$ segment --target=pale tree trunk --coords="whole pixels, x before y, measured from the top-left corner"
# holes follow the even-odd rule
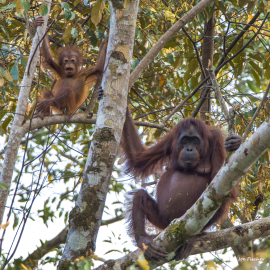
[[[45,33],[51,4],[51,0],[46,1],[48,8],[48,14],[44,16],[44,24],[36,29],[37,31],[33,40],[28,62],[25,71],[20,90],[19,97],[13,122],[8,142],[5,149],[5,158],[4,160],[0,178],[0,183],[4,183],[7,187],[7,190],[1,189],[0,187],[0,224],[2,224],[5,207],[7,200],[12,179],[12,176],[16,160],[19,147],[23,134],[22,129],[25,129],[22,125],[24,120],[25,113],[32,82],[35,72],[36,67],[40,54],[40,47],[42,43],[40,43],[41,38],[43,37]]]
[[[150,270],[169,261],[171,261],[175,257],[177,249],[193,236],[199,233],[204,227],[226,199],[230,196],[232,190],[237,183],[241,176],[243,176],[251,165],[270,147],[270,122],[264,122],[257,130],[247,141],[242,144],[238,150],[233,153],[228,162],[223,166],[209,186],[194,205],[182,217],[172,221],[166,229],[154,239],[155,244],[168,252],[168,257],[162,261],[149,261]],[[96,269],[115,269],[119,270],[124,269],[129,266],[135,264],[138,257],[138,251],[136,251],[122,258],[115,260],[111,260],[108,265],[106,263]],[[254,227],[254,232],[250,232],[247,234],[242,234],[243,242],[245,241],[254,240],[254,234],[257,237],[269,235],[270,231],[269,218],[253,223],[259,227]],[[238,232],[242,232],[240,228]],[[222,244],[219,248],[223,248]],[[213,249],[217,249],[216,245]],[[223,242],[227,245],[228,243]]]
[[[123,1],[115,1],[109,2],[111,14],[109,39],[106,59],[102,83],[104,91],[104,96],[100,103],[95,129],[88,156],[85,167],[81,189],[75,207],[70,213],[69,222],[70,227],[68,233],[67,239],[62,258],[59,264],[59,269],[68,269],[69,263],[78,257],[87,255],[95,251],[96,239],[100,224],[113,166],[122,134],[123,124],[124,124],[127,101],[128,86],[130,74],[131,61],[133,53],[134,40],[139,0],[132,0],[127,8],[123,8]]]
[[[209,74],[208,69],[209,62],[210,60],[213,66],[214,43],[215,23],[215,13],[213,13],[213,15],[211,19],[207,22],[206,22],[204,27],[205,29],[205,37],[203,38],[202,53],[202,63],[203,69],[201,77],[202,82],[207,76],[208,78]],[[205,122],[207,123],[209,121],[209,117],[205,114],[211,112],[211,106],[210,93],[209,89],[205,88],[201,91],[201,95],[203,103],[202,103],[200,111],[200,119]]]

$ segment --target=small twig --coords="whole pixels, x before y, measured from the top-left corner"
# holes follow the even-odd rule
[[[131,89],[143,102],[148,108],[153,109],[143,98],[136,90],[134,87],[131,87]]]
[[[231,135],[235,134],[235,108],[228,109],[224,99],[222,96],[221,91],[214,72],[213,67],[210,61],[209,60],[209,65],[210,67],[208,71],[209,71],[209,75],[212,83],[213,88],[216,94],[216,96],[220,104],[222,110],[225,116],[228,126],[228,134]]]
[[[186,31],[184,27],[182,29],[185,34],[189,39],[193,45],[194,49],[196,53],[197,59],[201,69],[203,75],[203,79],[206,78],[205,70],[204,70],[199,54],[198,49],[196,45],[196,43],[191,37],[187,31]]]
[[[208,95],[209,91],[210,93],[211,87],[204,86],[204,88],[206,88],[203,92],[202,90],[203,94],[200,98],[200,100],[195,109],[191,117],[194,118],[196,117],[201,108],[201,107],[203,104]],[[208,77],[209,79],[209,76]]]
[[[258,115],[260,110],[267,98],[269,91],[270,87],[270,83],[269,83],[266,89],[263,97],[260,103],[260,104],[257,109],[253,116],[253,117],[245,131],[244,135],[242,137],[243,142],[247,137],[255,120]]]
[[[225,115],[227,121],[228,121],[229,113],[227,106],[224,99],[223,99],[219,85],[215,76],[215,75],[211,61],[209,61],[209,65],[207,66],[210,66],[209,70],[209,74],[212,84],[214,90],[216,94],[216,96],[220,104],[222,110]]]

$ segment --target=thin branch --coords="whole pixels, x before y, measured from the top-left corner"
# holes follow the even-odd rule
[[[247,137],[255,120],[259,113],[264,103],[267,99],[270,88],[270,81],[266,89],[263,97],[252,118],[252,119],[249,124],[245,131],[244,135],[242,137],[243,142]]]
[[[207,97],[211,89],[210,87],[207,87],[207,89],[203,91],[203,95],[201,96],[200,100],[195,109],[194,112],[193,112],[191,117],[195,118],[196,116],[199,112],[204,102],[204,101]]]
[[[228,120],[229,114],[229,112],[226,104],[224,99],[223,99],[219,85],[215,76],[215,74],[213,68],[212,63],[210,62],[209,74],[212,84],[214,91],[215,89],[216,96],[220,104],[222,110],[225,115],[226,120]]]
[[[197,59],[199,63],[201,70],[201,71],[203,74],[203,78],[207,77],[206,76],[205,71],[202,64],[201,59],[199,55],[198,49],[196,45],[196,43],[191,37],[185,29],[184,26],[182,29],[193,45],[194,48],[197,56]]]
[[[145,122],[139,121],[135,121],[135,125],[139,126],[143,126],[147,127],[160,129],[165,131],[169,131],[169,129],[164,127],[163,125],[156,124]]]

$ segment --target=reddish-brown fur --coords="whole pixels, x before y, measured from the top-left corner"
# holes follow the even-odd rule
[[[142,143],[139,135],[132,119],[128,109],[124,126],[121,144],[125,154],[126,160],[127,172],[131,173],[136,177],[146,178],[152,174],[158,169],[162,169],[167,165],[167,170],[161,177],[157,186],[156,201],[143,189],[133,191],[129,193],[133,197],[128,202],[129,206],[127,208],[129,216],[129,234],[134,237],[138,247],[143,248],[143,243],[149,246],[145,252],[147,256],[158,260],[167,254],[152,243],[153,236],[147,234],[145,228],[145,221],[149,220],[152,224],[161,229],[165,229],[173,219],[181,217],[194,204],[210,183],[224,163],[226,152],[224,148],[224,138],[221,131],[215,127],[204,124],[201,120],[191,118],[185,119],[178,123],[171,131],[152,147],[146,148]],[[177,149],[177,142],[183,132],[188,130],[193,126],[204,142],[202,149],[195,156],[199,158],[194,163],[194,167],[190,169],[185,168],[184,164],[180,162],[181,158],[182,152]],[[235,187],[232,195],[227,199],[205,227],[206,228],[214,224],[223,222],[227,217],[230,205],[236,198],[237,192]]]
[[[43,91],[41,100],[37,107],[37,113],[34,117],[39,117],[43,119],[46,116],[50,115],[50,106],[57,114],[66,114],[70,116],[72,114],[80,107],[87,97],[88,89],[90,89],[97,79],[102,76],[104,67],[108,37],[101,43],[96,66],[87,69],[82,67],[82,55],[80,49],[76,46],[67,46],[59,49],[57,53],[59,55],[57,62],[52,58],[48,36],[46,36],[43,42],[41,53],[44,67],[50,70],[58,79],[54,86],[53,91],[47,90],[47,89]],[[42,24],[43,19],[39,17],[37,25]]]

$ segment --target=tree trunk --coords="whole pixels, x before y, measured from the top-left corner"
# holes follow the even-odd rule
[[[123,125],[125,120],[125,116],[127,101],[128,86],[130,74],[131,61],[133,53],[134,40],[139,0],[132,0],[127,8],[124,9],[122,1],[112,1],[110,6],[111,14],[109,40],[102,84],[104,91],[104,96],[100,103],[95,130],[91,144],[85,168],[80,192],[75,207],[70,213],[69,222],[70,226],[62,258],[59,264],[59,269],[68,269],[71,261],[81,256],[85,256],[95,251],[96,239],[100,224],[113,166],[122,134]]]
[[[13,122],[8,142],[5,151],[5,157],[0,178],[0,183],[4,183],[7,187],[7,190],[1,189],[0,187],[0,225],[3,221],[3,217],[9,191],[12,179],[12,175],[17,157],[18,150],[20,145],[23,134],[22,129],[25,129],[22,126],[24,119],[26,108],[31,87],[33,78],[35,73],[36,66],[39,59],[40,52],[40,48],[42,41],[39,45],[40,40],[44,35],[46,31],[47,23],[51,4],[51,0],[46,1],[48,8],[48,14],[44,16],[44,24],[38,28],[35,36],[33,40],[32,47],[30,53],[29,58],[21,85],[19,97]]]
[[[207,69],[209,64],[210,60],[213,66],[213,63],[214,45],[215,19],[214,12],[212,17],[209,21],[205,23],[205,36],[203,40],[202,51],[202,64],[204,71],[201,76],[201,77],[202,82],[205,78],[205,76],[208,77],[209,73]],[[211,112],[211,102],[209,89],[205,88],[201,90],[201,97],[202,97],[206,98],[205,99],[201,107],[200,112],[200,119],[205,122],[208,123],[209,121],[209,117],[205,114]],[[205,97],[204,96],[206,93]]]

